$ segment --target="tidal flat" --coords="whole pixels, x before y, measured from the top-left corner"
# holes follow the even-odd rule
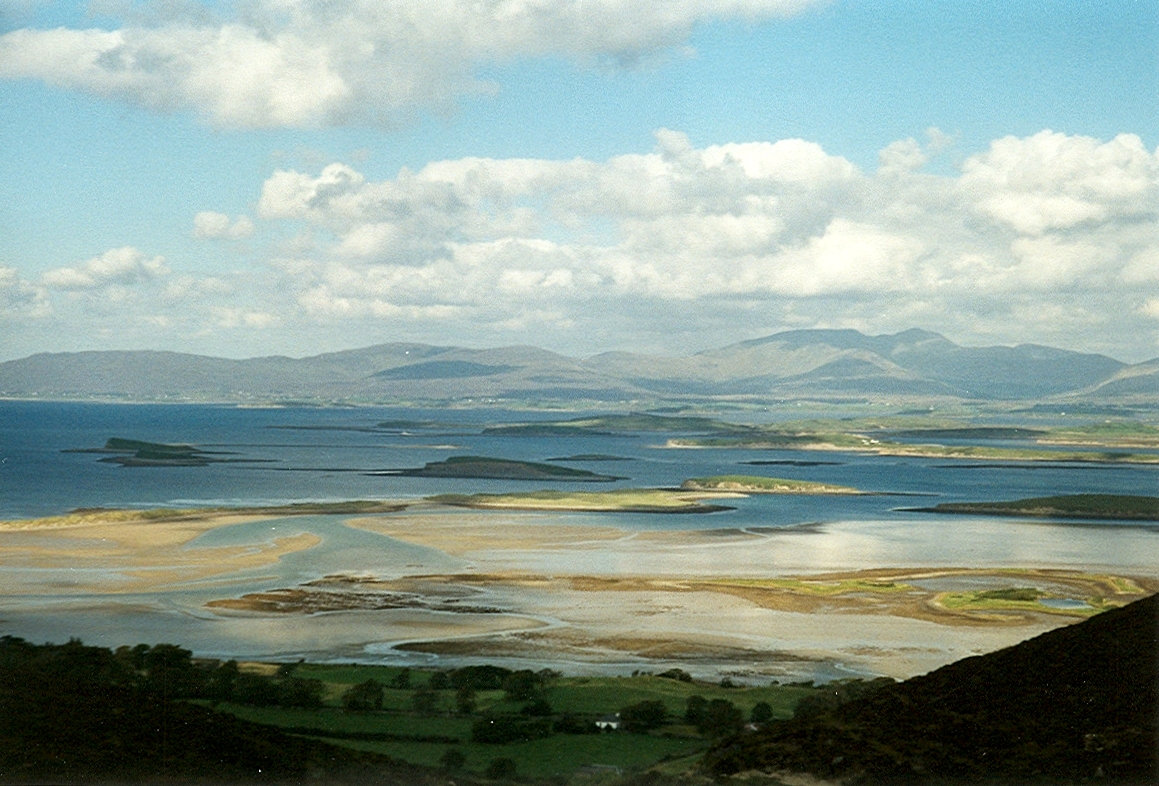
[[[298,658],[426,665],[490,662],[547,665],[573,673],[612,673],[680,667],[700,676],[791,680],[880,675],[906,678],[972,654],[991,651],[1159,590],[1154,532],[1145,528],[1119,530],[1111,543],[1096,529],[982,519],[948,528],[942,516],[913,522],[847,521],[781,528],[640,529],[615,516],[561,512],[485,511],[417,505],[361,515],[285,515],[182,511],[180,515],[91,513],[69,523],[0,529],[0,574],[9,590],[0,607],[6,630],[113,644],[136,640],[176,640],[200,653],[272,659]]]

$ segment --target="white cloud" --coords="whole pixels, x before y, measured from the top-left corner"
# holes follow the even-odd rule
[[[280,321],[276,316],[265,312],[253,311],[238,307],[213,307],[211,311],[216,327],[227,329],[245,328],[258,329],[270,328]]]
[[[1091,138],[1044,131],[1028,138],[1007,137],[993,142],[988,151],[965,160],[960,186],[981,212],[1023,234],[1035,235],[1085,224],[1095,225],[1117,217],[1155,217],[1159,212],[1159,194],[1156,189],[1159,163],[1136,135],[1122,134],[1106,144]]]
[[[116,30],[17,30],[0,37],[0,77],[41,79],[52,85],[117,98],[158,110],[192,109],[216,125],[234,127],[311,126],[338,124],[354,119],[393,122],[422,107],[446,107],[460,95],[485,89],[472,76],[478,65],[544,55],[560,55],[580,62],[604,58],[624,63],[683,42],[696,23],[711,19],[760,19],[791,14],[820,0],[695,0],[642,3],[631,0],[443,0],[421,3],[404,0],[256,0],[243,6],[239,17],[214,21],[207,10],[139,20]]]
[[[203,211],[195,214],[193,235],[198,238],[207,239],[216,238],[239,239],[251,236],[255,228],[253,222],[247,216],[241,215],[231,222],[229,216],[224,214],[210,211]]]
[[[443,323],[446,330],[502,336],[507,329],[532,331],[572,327],[595,336],[613,321],[636,333],[683,310],[690,335],[725,314],[751,321],[759,311],[772,327],[796,324],[841,324],[882,331],[921,325],[968,333],[1082,345],[1104,310],[1125,336],[1142,313],[1114,305],[1121,301],[1140,303],[1138,288],[1159,282],[1158,159],[1127,136],[1108,142],[1046,133],[1020,140],[999,140],[986,152],[967,159],[960,176],[925,174],[920,164],[948,140],[933,133],[926,148],[906,140],[883,150],[883,166],[871,175],[805,140],[693,147],[681,133],[662,131],[652,154],[616,156],[605,161],[471,158],[435,162],[388,180],[374,181],[345,164],[330,164],[315,175],[292,171],[275,172],[262,187],[260,214],[315,236],[279,269],[303,313],[322,320],[374,319],[406,325]],[[1061,197],[1087,204],[1081,218],[1051,206]],[[1056,177],[1052,165],[1075,169],[1074,180]]]
[[[49,289],[72,291],[93,290],[114,285],[131,285],[155,279],[168,273],[163,257],[158,256],[150,258],[134,247],[123,247],[110,250],[79,265],[54,269],[47,272],[42,276],[42,283]]]
[[[12,318],[24,316],[33,317],[42,317],[49,314],[51,310],[44,289],[36,286],[21,278],[15,269],[0,264],[0,318]]]

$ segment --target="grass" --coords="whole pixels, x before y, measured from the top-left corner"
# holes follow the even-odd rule
[[[1109,608],[1102,598],[1086,598],[1087,607],[1071,607],[1062,609],[1044,605],[1041,600],[1057,597],[1050,593],[1027,587],[975,591],[938,593],[933,602],[948,610],[961,611],[1022,611],[1073,616],[1078,615],[1091,616]]]
[[[916,589],[909,584],[861,579],[853,579],[833,581],[816,581],[793,579],[736,579],[725,581],[713,581],[708,583],[716,585],[746,587],[783,589],[810,595],[830,596],[853,593],[871,592],[876,593],[903,593]]]
[[[509,701],[502,690],[476,692],[476,711],[470,716],[453,714],[454,690],[438,691],[439,711],[423,716],[410,711],[413,688],[427,688],[433,672],[409,669],[411,690],[385,689],[383,712],[349,713],[339,707],[341,694],[352,685],[372,678],[387,684],[401,672],[400,667],[348,665],[302,664],[295,669],[294,676],[321,680],[326,687],[323,709],[303,709],[222,704],[217,708],[250,721],[279,727],[349,748],[385,754],[415,764],[436,766],[450,747],[464,754],[466,769],[478,773],[496,758],[507,757],[517,761],[520,775],[531,777],[570,776],[589,766],[603,766],[626,770],[646,768],[663,761],[679,761],[698,756],[711,742],[681,721],[689,697],[697,695],[709,700],[729,699],[748,716],[757,702],[768,702],[776,719],[790,718],[798,699],[814,692],[813,688],[797,686],[725,687],[646,675],[627,677],[555,677],[548,682],[543,694],[557,716],[566,712],[589,720],[641,701],[660,700],[667,706],[670,724],[652,735],[617,732],[585,735],[559,734],[543,739],[498,745],[471,742],[471,727],[482,714],[515,715],[525,703]],[[342,733],[397,735],[398,739],[371,740],[346,739],[329,735]],[[307,729],[317,729],[324,733],[311,736]]]
[[[792,494],[857,494],[861,492],[855,488],[800,480],[743,475],[722,475],[684,480],[681,488],[693,490],[709,490],[736,491],[753,493]]]
[[[660,489],[619,489],[599,492],[580,492],[545,490],[521,493],[497,494],[449,494],[430,497],[429,501],[450,505],[475,508],[499,508],[529,510],[569,510],[603,512],[707,512],[722,509],[718,506],[706,505],[700,502],[698,497],[688,492],[677,492]]]
[[[995,502],[942,503],[930,508],[920,509],[925,512],[960,514],[987,514],[996,515],[1107,519],[1112,520],[1159,520],[1159,497],[1131,495],[1079,494],[1030,498],[1011,501]]]

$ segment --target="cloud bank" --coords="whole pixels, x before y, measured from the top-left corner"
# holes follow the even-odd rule
[[[434,0],[418,3],[407,0],[255,0],[241,5],[237,17],[217,20],[205,6],[180,15],[175,4],[166,18],[128,24],[118,29],[19,29],[0,37],[0,78],[32,78],[56,86],[119,99],[154,110],[193,110],[216,126],[243,128],[337,125],[353,121],[395,124],[419,109],[446,110],[462,94],[491,89],[475,79],[478,66],[549,54],[580,61],[607,60],[624,63],[683,42],[698,21],[739,18],[756,20],[795,13],[818,0],[690,0],[642,3],[629,0]]]
[[[655,152],[604,161],[472,158],[438,161],[390,180],[372,181],[344,163],[333,163],[316,174],[279,170],[265,181],[258,215],[316,233],[314,250],[275,262],[301,308],[317,319],[374,318],[462,322],[500,333],[502,326],[565,330],[617,323],[641,333],[699,319],[681,311],[712,311],[770,325],[825,324],[881,329],[925,325],[994,340],[1014,336],[1091,346],[1081,333],[1131,331],[1153,342],[1159,265],[1159,157],[1127,133],[1107,142],[1046,131],[1027,138],[1003,138],[963,162],[959,176],[926,175],[920,168],[941,143],[904,140],[882,150],[880,169],[869,173],[803,139],[693,147],[678,132],[660,131]]]
[[[0,269],[0,303],[8,314],[43,314],[56,298],[89,298],[81,316],[99,324],[102,304],[117,301],[117,319],[166,326],[184,337],[256,330],[296,347],[318,335],[339,336],[342,347],[390,339],[478,345],[529,343],[578,354],[612,348],[684,352],[794,327],[850,327],[877,333],[923,326],[967,344],[1035,342],[1098,351],[1135,361],[1159,355],[1159,154],[1128,133],[1106,141],[1046,131],[1024,138],[1005,137],[963,160],[955,175],[931,174],[924,167],[945,145],[944,134],[895,142],[881,151],[879,168],[868,172],[804,139],[694,146],[680,133],[662,129],[651,152],[593,160],[463,158],[437,161],[387,179],[371,179],[347,163],[335,162],[315,171],[279,170],[254,187],[254,219],[204,211],[193,218],[195,236],[248,241],[215,246],[235,268],[205,278],[128,245],[27,280]]]

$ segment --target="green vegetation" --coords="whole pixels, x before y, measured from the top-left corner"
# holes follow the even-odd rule
[[[742,772],[806,772],[825,782],[871,784],[932,783],[963,786],[967,784],[1058,784],[1102,781],[1119,784],[1155,783],[1159,770],[1156,754],[1158,681],[1155,621],[1159,612],[1156,595],[1073,625],[1065,626],[988,655],[966,658],[927,674],[896,684],[883,684],[850,697],[816,698],[800,702],[795,718],[752,735],[741,735],[721,741],[705,755],[701,768],[719,778]]]
[[[986,515],[1052,517],[1115,520],[1140,520],[1159,521],[1159,497],[1127,495],[1079,494],[1048,497],[1032,498],[1003,502],[942,503],[933,507],[912,509],[919,512]]]
[[[470,478],[520,480],[548,480],[578,482],[610,482],[622,479],[617,477],[597,474],[589,471],[549,464],[476,456],[455,456],[439,462],[429,462],[422,468],[408,469],[387,473],[374,473],[370,474],[401,475],[420,477]]]
[[[906,593],[915,589],[912,585],[883,580],[867,579],[846,579],[834,580],[812,579],[807,580],[787,578],[783,579],[735,579],[706,581],[705,585],[712,586],[766,588],[782,589],[803,594],[821,596],[831,596],[855,593]]]
[[[659,489],[621,489],[601,492],[569,492],[549,490],[521,493],[497,494],[446,494],[429,497],[427,501],[460,507],[483,509],[551,510],[598,512],[683,513],[708,513],[731,509],[725,506],[706,504],[699,501],[702,497],[689,492],[682,492]]]
[[[685,480],[681,485],[682,489],[694,490],[733,491],[748,493],[779,494],[858,494],[863,493],[855,488],[800,480],[741,475],[724,475]]]
[[[520,775],[533,777],[568,776],[591,764],[628,769],[648,767],[662,760],[697,755],[712,739],[737,730],[744,718],[785,719],[792,716],[797,702],[817,691],[803,686],[726,687],[695,681],[682,672],[626,677],[564,677],[549,671],[514,671],[490,665],[465,667],[448,672],[374,666],[302,664],[293,670],[293,677],[321,682],[325,705],[314,709],[222,703],[217,707],[240,718],[363,751],[372,751],[426,766],[444,766],[448,756],[461,769],[484,774],[492,762],[503,757],[516,763]],[[625,728],[618,732],[596,733],[595,720],[619,712]],[[350,695],[370,695],[373,705],[381,689],[381,709],[350,708]],[[699,701],[712,711],[689,720],[688,709]],[[415,707],[415,695],[434,695],[434,701],[424,708]],[[473,701],[465,709],[461,698],[468,691]]]
[[[604,435],[624,433],[687,432],[712,434],[747,433],[753,428],[703,417],[665,416],[642,413],[631,414],[584,417],[561,421],[549,421],[488,427],[482,432],[486,435],[522,436],[555,436]]]

